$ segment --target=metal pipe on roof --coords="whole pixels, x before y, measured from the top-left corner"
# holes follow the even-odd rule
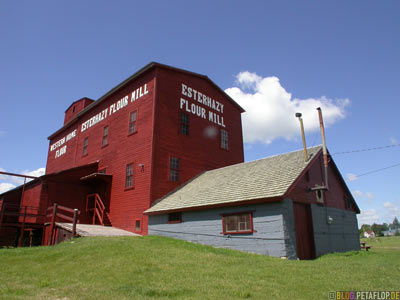
[[[305,136],[304,128],[303,124],[302,115],[301,113],[296,113],[295,116],[299,119],[301,130],[303,145],[305,158],[305,162],[307,162],[308,158],[306,143]]]
[[[325,182],[325,186],[327,190],[328,188],[328,156],[327,151],[325,134],[324,127],[322,112],[321,108],[319,107],[317,108],[318,112],[320,125],[321,134],[323,149],[323,155],[325,174],[324,178]]]

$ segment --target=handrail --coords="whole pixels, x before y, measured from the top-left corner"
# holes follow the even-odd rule
[[[14,204],[7,203],[3,203],[0,209],[2,217],[6,216],[23,217],[23,216],[28,217],[43,217],[46,215],[45,211],[46,210],[39,207],[33,206],[22,206]],[[1,225],[1,220],[0,223]]]
[[[54,213],[54,209],[56,209],[57,210],[56,215],[58,217],[65,220],[70,222],[73,220],[73,214],[74,214],[76,209],[73,209],[60,205],[57,204],[57,206],[53,205],[53,206],[47,208],[47,211],[49,211],[46,215],[46,217],[47,219],[53,215]],[[72,216],[69,216],[64,213],[68,213],[72,214]],[[78,209],[78,214],[80,214],[80,212]]]
[[[96,193],[95,194],[91,194],[87,195],[86,202],[86,211],[93,210],[93,213],[92,224],[95,224],[96,222],[96,216],[97,216],[99,223],[104,226],[104,218],[105,206],[102,201],[100,196]],[[94,198],[93,208],[88,208],[89,200],[91,197],[95,197]]]
[[[46,215],[46,217],[51,217],[50,225],[50,237],[48,243],[50,245],[54,245],[56,236],[55,232],[55,228],[56,218],[60,218],[73,223],[72,236],[75,236],[76,232],[76,224],[80,222],[77,220],[77,216],[81,212],[77,209],[73,209],[63,206],[59,205],[55,202],[51,209],[48,208],[47,211],[51,211],[51,214]],[[74,215],[71,217],[66,215],[63,213],[71,213]]]

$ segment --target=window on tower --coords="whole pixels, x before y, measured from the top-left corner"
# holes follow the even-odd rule
[[[136,125],[137,115],[137,111],[134,111],[130,113],[129,124],[128,134],[132,134],[136,132],[137,130]]]
[[[107,126],[103,128],[102,144],[102,148],[103,147],[107,145],[108,145],[108,137],[109,127]]]
[[[229,141],[228,132],[226,130],[222,129],[220,131],[220,137],[221,141],[220,139],[221,144],[220,145],[222,149],[224,149],[228,150],[229,148]]]
[[[180,133],[187,136],[189,135],[189,114],[183,113],[182,111],[181,115],[180,124]]]
[[[170,181],[174,181],[175,182],[179,181],[179,159],[175,157],[170,157],[170,175],[169,177]]]
[[[126,165],[126,173],[125,188],[128,189],[133,187],[133,173],[134,175],[133,168],[133,163]]]
[[[86,137],[83,142],[83,148],[82,155],[84,156],[88,154],[88,137]]]

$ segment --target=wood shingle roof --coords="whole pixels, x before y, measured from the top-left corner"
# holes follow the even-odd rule
[[[321,145],[316,147],[308,148],[309,159],[305,163],[303,150],[288,153],[274,156],[254,161],[238,164],[204,172],[176,190],[156,201],[154,205],[145,212],[149,214],[171,211],[184,210],[206,206],[222,205],[230,203],[234,204],[240,202],[259,199],[278,197],[282,197],[312,160],[322,149]]]

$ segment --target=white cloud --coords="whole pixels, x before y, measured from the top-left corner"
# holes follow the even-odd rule
[[[400,207],[397,206],[391,202],[385,202],[383,206],[386,208],[387,218],[393,220],[394,218],[395,217],[400,217]]]
[[[366,192],[365,195],[370,202],[372,202],[372,200],[373,200],[375,196],[371,193],[370,192]]]
[[[29,170],[25,170],[21,172],[22,175],[26,175],[30,176],[39,177],[45,174],[45,168],[38,168],[38,169],[30,171]],[[10,176],[11,181],[19,185],[23,184],[24,182],[24,178],[22,177],[18,177]],[[32,180],[33,179],[27,178],[26,182],[28,182]]]
[[[24,183],[24,179],[23,177],[19,177],[6,175],[0,175],[0,181],[2,181],[2,183],[0,183],[5,190],[0,189],[0,193],[5,192],[5,191],[15,187]],[[45,168],[38,168],[38,169],[30,171],[29,170],[25,170],[19,173],[21,174],[30,176],[39,177],[45,174]],[[27,178],[26,182],[28,182],[32,180],[32,179]],[[0,171],[5,172],[5,170],[1,168],[0,167]]]
[[[361,213],[357,216],[358,220],[359,227],[361,227],[362,224],[368,224],[372,225],[374,223],[378,223],[378,220],[381,218],[375,209],[368,209],[366,210],[361,210]]]
[[[10,183],[0,183],[0,194],[1,194],[16,187],[16,186]]]
[[[392,145],[397,145],[398,143],[397,139],[393,137],[392,138],[391,136],[390,141]]]
[[[352,192],[352,193],[355,198],[359,198],[363,197],[363,193],[361,191],[357,190],[355,191]]]
[[[357,175],[356,175],[352,173],[348,173],[346,176],[346,179],[349,181],[354,181],[358,179]]]
[[[241,105],[246,111],[243,115],[244,141],[248,143],[262,142],[267,144],[271,143],[274,139],[283,138],[288,140],[292,139],[300,134],[299,126],[299,122],[295,116],[296,111],[303,113],[303,120],[306,132],[319,130],[319,122],[316,108],[320,106],[323,112],[325,125],[328,126],[345,117],[345,107],[351,102],[347,99],[340,99],[336,100],[330,99],[324,96],[317,98],[299,99],[295,98],[283,88],[278,77],[267,77],[263,78],[255,73],[246,72],[242,72],[237,75],[237,82],[240,87],[234,87],[226,89],[225,92]]]

